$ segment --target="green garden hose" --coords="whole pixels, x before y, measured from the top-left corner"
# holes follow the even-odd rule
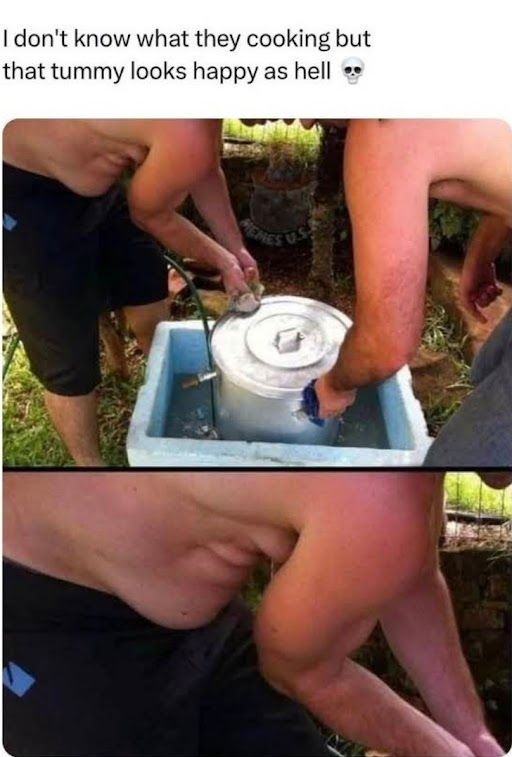
[[[163,253],[165,261],[180,274],[187,284],[198,309],[203,326],[207,353],[207,358],[209,371],[214,372],[214,366],[210,348],[210,330],[206,313],[196,287],[190,275],[168,252]],[[209,385],[210,389],[211,407],[212,427],[215,428],[215,408],[213,383],[210,380]]]
[[[166,251],[164,254],[165,261],[180,274],[187,284],[191,292],[193,298],[197,306],[202,322],[205,336],[208,360],[208,367],[210,371],[214,370],[212,358],[210,350],[210,339],[209,341],[210,331],[206,313],[202,302],[195,285],[189,273]]]
[[[15,333],[10,337],[8,345],[5,356],[3,362],[3,380],[4,380],[11,364],[13,358],[16,350],[20,341],[19,333]]]

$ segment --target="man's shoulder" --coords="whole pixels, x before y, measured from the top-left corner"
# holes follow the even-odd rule
[[[157,144],[179,145],[182,149],[189,145],[203,143],[215,146],[221,127],[221,121],[217,119],[132,119],[125,123],[119,122],[117,128],[143,139],[148,146],[153,146]]]

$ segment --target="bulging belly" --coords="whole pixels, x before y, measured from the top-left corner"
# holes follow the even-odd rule
[[[65,170],[60,170],[56,176],[57,179],[75,193],[87,197],[97,197],[106,193],[120,178],[123,172],[122,168],[116,168],[112,166],[101,169],[92,167],[84,169],[80,172],[69,172]]]
[[[138,160],[127,153],[102,151],[93,155],[78,156],[77,160],[55,161],[49,167],[53,175],[70,189],[80,195],[90,197],[100,196],[108,191],[112,185],[120,179],[125,171],[138,165]]]
[[[238,563],[233,563],[206,547],[198,547],[171,564],[156,566],[145,572],[145,576],[138,575],[137,580],[123,578],[115,581],[114,590],[125,602],[142,615],[154,622],[165,627],[178,630],[197,628],[211,622],[218,614],[238,593],[249,577],[252,569],[258,560],[254,556]]]

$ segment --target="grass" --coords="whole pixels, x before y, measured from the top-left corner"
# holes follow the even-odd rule
[[[458,337],[456,328],[443,306],[437,303],[430,297],[428,300],[423,333],[423,343],[425,347],[434,352],[446,351],[448,349],[458,351],[462,357],[462,350],[463,344]]]
[[[4,384],[3,407],[3,461],[5,466],[51,466],[60,467],[74,464],[48,418],[45,408],[40,384],[31,374],[23,348],[21,344],[15,353]],[[138,388],[143,378],[143,360],[131,343],[128,356],[132,372],[130,382],[124,382],[111,375],[105,376],[99,389],[98,418],[100,429],[102,455],[107,465],[118,467],[127,465],[125,445],[127,431]]]
[[[448,507],[471,512],[479,512],[502,515],[512,518],[512,487],[502,490],[495,490],[485,485],[476,473],[466,472],[462,473],[448,473],[445,482],[445,489]]]
[[[429,297],[427,303],[424,327],[422,337],[422,345],[428,350],[435,353],[445,353],[450,356],[456,379],[445,391],[423,403],[423,409],[430,432],[435,436],[441,428],[459,408],[463,397],[472,387],[470,380],[470,367],[466,361],[463,350],[465,341],[460,337],[455,325],[442,305],[438,304]],[[453,397],[448,390],[463,390],[457,392],[457,398]]]
[[[237,119],[224,119],[224,138],[255,142],[267,146],[284,145],[291,146],[295,154],[309,161],[314,161],[318,152],[320,141],[320,130],[317,126],[310,129],[304,129],[298,120],[286,125],[283,120],[255,126],[247,126]]]

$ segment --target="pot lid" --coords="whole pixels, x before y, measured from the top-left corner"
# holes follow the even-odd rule
[[[254,313],[247,316],[227,312],[216,324],[211,335],[212,355],[217,366],[226,377],[238,385],[263,396],[278,397],[301,391],[313,379],[327,372],[335,363],[340,345],[351,323],[345,315],[328,305],[307,298],[291,296],[271,296],[262,299],[260,308]]]

